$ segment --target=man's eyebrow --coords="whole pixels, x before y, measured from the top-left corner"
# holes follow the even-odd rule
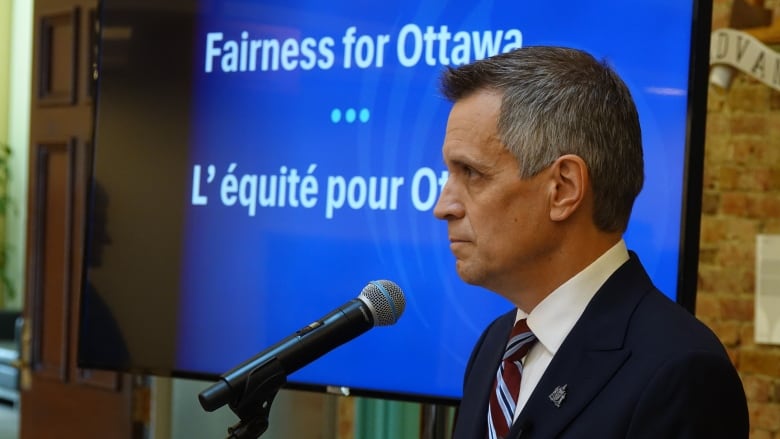
[[[448,163],[452,165],[467,165],[473,167],[479,167],[483,165],[478,159],[470,156],[460,154],[462,155],[455,155],[444,159],[446,165]]]
[[[445,164],[449,162],[449,163],[457,165],[467,165],[478,170],[484,170],[498,166],[502,159],[498,156],[494,157],[491,159],[483,154],[472,154],[454,153],[448,158],[450,159],[444,158]]]

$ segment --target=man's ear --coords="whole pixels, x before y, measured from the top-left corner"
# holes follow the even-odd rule
[[[550,167],[551,177],[554,188],[551,192],[550,207],[550,219],[554,221],[562,221],[572,216],[581,206],[585,197],[587,189],[589,185],[589,177],[587,165],[581,157],[573,154],[569,154],[559,157]]]

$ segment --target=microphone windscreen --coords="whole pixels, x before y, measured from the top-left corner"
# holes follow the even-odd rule
[[[394,282],[387,280],[379,280],[375,281],[371,281],[362,291],[359,297],[371,310],[375,326],[382,326],[395,324],[398,320],[405,309],[405,297],[400,287]]]

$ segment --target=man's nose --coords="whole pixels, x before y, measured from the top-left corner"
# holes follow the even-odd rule
[[[433,211],[435,218],[442,220],[450,220],[460,218],[464,215],[464,209],[462,204],[458,198],[455,190],[449,180],[448,180],[443,187]]]

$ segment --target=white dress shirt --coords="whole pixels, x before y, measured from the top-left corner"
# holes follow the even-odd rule
[[[587,305],[599,289],[614,272],[630,258],[624,241],[621,240],[583,270],[553,291],[532,310],[530,314],[518,309],[516,320],[527,318],[528,325],[539,341],[530,350],[523,361],[523,369],[518,401],[514,415],[516,420],[552,359],[567,336],[584,311]]]

